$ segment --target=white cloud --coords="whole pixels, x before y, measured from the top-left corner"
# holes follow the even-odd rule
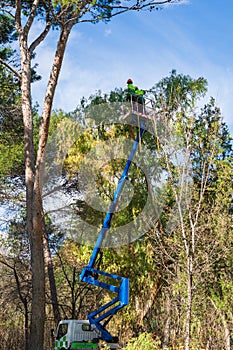
[[[107,36],[111,35],[112,32],[111,29],[106,29],[105,32],[105,36]]]

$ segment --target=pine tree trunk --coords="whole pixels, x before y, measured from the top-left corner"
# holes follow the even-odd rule
[[[56,323],[60,318],[57,300],[57,294],[50,253],[48,244],[44,240],[46,235],[42,199],[42,181],[45,151],[48,135],[51,110],[56,87],[61,67],[68,38],[72,27],[75,22],[70,22],[62,28],[55,55],[54,61],[49,80],[46,92],[42,114],[42,121],[40,131],[38,148],[36,160],[35,159],[35,151],[33,141],[33,117],[31,95],[31,53],[27,46],[27,37],[28,33],[22,28],[19,16],[19,12],[17,12],[18,19],[17,26],[19,37],[20,46],[21,76],[22,110],[24,126],[25,162],[26,205],[27,225],[27,230],[30,242],[31,258],[32,282],[32,300],[30,325],[29,346],[29,350],[43,350],[44,336],[45,312],[45,273],[44,252],[46,252],[46,261],[48,269],[52,298],[54,305],[54,318]]]
[[[48,275],[50,288],[50,292],[52,304],[54,318],[54,322],[56,326],[57,326],[61,318],[60,313],[58,301],[56,285],[55,280],[54,272],[51,254],[49,246],[48,237],[46,231],[43,240],[44,244],[44,248],[45,266],[46,266]]]
[[[35,159],[33,139],[33,118],[31,98],[31,91],[30,87],[31,81],[31,69],[30,65],[31,59],[30,55],[25,44],[25,37],[20,37],[22,82],[21,83],[22,101],[22,110],[24,126],[25,163],[26,204],[27,226],[27,230],[30,242],[31,258],[32,282],[32,300],[29,344],[29,349],[38,350],[42,350],[43,348],[44,325],[45,319],[45,283],[44,268],[43,245],[41,231],[42,213],[41,202],[38,191],[38,188],[35,188]]]
[[[66,27],[62,28],[58,42],[53,64],[52,68],[46,91],[43,107],[42,114],[42,121],[40,129],[39,141],[36,164],[36,168],[39,173],[38,184],[42,192],[42,180],[44,168],[45,154],[45,149],[47,142],[50,122],[50,118],[55,91],[57,84],[64,56],[64,54],[68,38],[74,22],[70,22]],[[55,325],[57,325],[60,320],[60,312],[58,302],[57,292],[52,261],[51,254],[49,246],[47,233],[45,228],[44,219],[43,220],[43,239],[44,251],[45,263],[47,270],[49,281],[51,298],[52,302],[54,318]]]

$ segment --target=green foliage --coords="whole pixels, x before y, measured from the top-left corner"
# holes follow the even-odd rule
[[[19,79],[8,69],[4,65],[0,64],[0,79],[1,83],[0,98],[0,177],[7,175],[13,175],[21,172],[21,169],[23,165],[23,125],[21,115],[20,88]],[[13,18],[1,12],[0,17],[0,58],[9,62],[14,59],[14,51],[10,48],[9,44],[16,39],[16,35]]]
[[[215,106],[215,102],[212,97],[210,101],[202,110],[200,116],[195,119],[192,132],[192,146],[191,155],[193,171],[194,180],[200,180],[203,175],[203,169],[209,172],[208,182],[212,181],[214,183],[216,180],[216,172],[217,170],[216,165],[217,161],[232,158],[232,139],[230,135],[229,130],[225,123],[223,123],[219,108]],[[209,164],[209,167],[206,167],[205,164]]]
[[[159,340],[154,340],[152,334],[148,333],[141,333],[138,338],[133,338],[127,343],[126,347],[123,348],[126,350],[158,350],[162,348],[160,346],[161,344]]]
[[[170,76],[164,78],[152,88],[154,92],[156,99],[156,104],[158,108],[165,109],[167,112],[167,116],[172,113],[181,111],[185,113],[186,112],[194,107],[196,100],[204,96],[207,90],[207,80],[201,77],[197,79],[193,79],[188,75],[177,74],[176,70],[172,70]]]
[[[80,163],[87,171],[93,167],[92,159],[96,158],[95,154],[96,148],[102,142],[122,142],[122,137],[128,138],[129,136],[128,126],[120,125],[108,126],[110,125],[104,123],[94,129],[89,129],[79,135],[78,139],[73,144],[69,151],[64,163],[64,168],[70,181],[76,181]],[[135,193],[128,206],[119,211],[113,218],[112,225],[114,227],[120,226],[132,221],[141,211],[147,198],[147,183],[142,171],[133,164],[130,169],[129,178]],[[116,181],[118,181],[125,166],[125,160],[119,159],[112,159],[100,169],[96,169],[96,189],[99,197],[109,204],[113,197],[114,192],[116,188]],[[92,224],[99,226],[102,222],[104,214],[83,203],[83,210],[81,214],[82,219]],[[87,157],[88,152],[92,152],[92,157]],[[95,106],[96,98],[93,98],[92,102]],[[78,206],[80,207],[80,201],[78,201]],[[100,102],[99,97],[97,102]],[[92,190],[90,187],[90,194]]]
[[[23,124],[20,107],[20,104],[16,106],[15,115],[12,113],[15,111],[9,111],[9,116],[6,110],[2,116],[0,134],[0,178],[3,178],[7,176],[22,176],[24,173],[24,131]],[[39,124],[38,122],[40,119],[36,112],[34,114],[34,140],[35,148],[37,148],[39,133]]]
[[[3,82],[2,86],[3,88],[0,93],[0,100],[1,104],[0,111],[0,177],[8,175],[21,174],[24,166],[23,161],[24,163],[23,125],[21,117],[20,104],[17,91],[13,82],[11,85],[11,79],[8,80],[9,74],[1,77],[0,78],[3,78],[2,82]],[[1,75],[1,69],[0,72]]]
[[[192,253],[194,268],[192,276],[193,286],[192,302],[191,341],[190,348],[197,349],[206,348],[208,343],[213,350],[224,348],[224,338],[222,330],[223,318],[232,332],[231,326],[233,302],[231,294],[233,261],[232,248],[233,243],[232,220],[232,153],[231,138],[227,127],[222,121],[220,112],[212,99],[199,111],[194,114],[192,109],[199,98],[205,93],[206,82],[203,78],[195,79],[172,72],[171,76],[164,79],[157,86],[155,93],[160,113],[168,113],[168,119],[176,122],[174,129],[178,136],[174,149],[178,150],[181,144],[188,148],[190,157],[190,169],[192,177],[189,183],[190,196],[182,209],[182,222],[188,245],[192,247],[192,233],[190,221],[198,218],[195,224],[194,249]],[[102,258],[96,262],[101,270],[130,277],[130,304],[109,323],[112,332],[120,334],[124,341],[129,341],[125,349],[158,349],[166,347],[173,349],[183,346],[186,323],[185,314],[187,307],[187,256],[178,213],[174,210],[176,202],[175,191],[180,195],[182,186],[179,177],[182,172],[182,164],[176,164],[171,152],[169,162],[171,173],[163,188],[162,194],[165,205],[159,221],[144,237],[129,245],[117,248],[104,249]],[[85,112],[90,107],[109,106],[107,113],[112,114],[110,102],[120,102],[124,100],[123,91],[117,89],[108,95],[99,92],[88,99],[83,99],[74,114],[68,115],[62,111],[54,111],[51,116],[50,138],[54,137],[57,129],[61,130],[61,138],[58,145],[62,151],[63,145],[63,136],[70,138],[71,144],[63,165],[63,170],[75,190],[66,193],[77,198],[83,194],[77,180],[77,174],[81,163],[85,162],[89,152],[95,152],[95,148],[98,144],[114,140],[121,143],[121,138],[130,138],[128,126],[118,124],[111,126],[104,123],[82,131],[81,125],[85,122]],[[51,224],[50,219],[46,217],[46,222],[52,243],[53,259],[62,317],[86,318],[86,314],[111,299],[107,292],[100,293],[98,289],[77,283],[82,267],[87,264],[93,248],[77,244],[70,240]],[[5,161],[0,163],[2,175],[10,172],[15,173],[17,158],[20,166],[24,153],[20,153],[22,137],[22,124],[5,123],[0,146],[0,153]],[[147,191],[146,183],[142,172],[133,165],[129,176],[134,188],[135,195],[129,205],[113,217],[112,225],[116,227],[125,224],[137,216],[144,204]],[[106,202],[111,200],[118,179],[122,171],[125,160],[118,159],[109,161],[98,173],[96,188],[100,197]],[[86,221],[101,226],[104,214],[88,206],[79,198],[75,205],[78,215]],[[142,140],[148,148],[148,155],[154,156],[158,147],[162,153],[162,145],[149,134]],[[34,121],[35,131],[39,128],[40,118],[37,114]],[[19,245],[9,240],[10,245],[17,251]],[[11,232],[17,231],[19,226],[11,224]],[[91,162],[87,160],[86,167],[92,167]],[[168,224],[175,219],[173,227]],[[154,334],[159,335],[159,340],[154,338]],[[164,168],[167,163],[164,156]],[[78,136],[73,143],[74,135]],[[36,135],[35,144],[39,141]]]
[[[16,28],[15,30],[14,22],[13,18],[7,14],[1,13],[0,14],[0,45],[4,44],[8,44],[17,39]],[[0,51],[0,57],[3,58],[5,57],[3,56],[1,56],[1,48]]]
[[[221,337],[218,329],[220,322],[225,324],[231,319],[232,315],[227,314],[227,310],[231,309],[231,296],[225,298],[228,293],[225,288],[231,278],[231,264],[232,228],[229,223],[232,219],[229,215],[229,209],[232,205],[232,194],[228,192],[232,190],[232,181],[229,176],[232,171],[232,150],[231,139],[228,128],[222,121],[220,112],[213,99],[200,110],[194,109],[197,98],[201,97],[205,92],[205,82],[202,78],[195,81],[189,77],[185,77],[172,72],[171,76],[162,80],[157,86],[157,105],[163,116],[176,122],[176,130],[183,144],[183,149],[188,151],[189,159],[189,167],[178,168],[174,162],[174,157],[166,157],[166,162],[170,172],[165,212],[162,215],[160,236],[163,241],[162,246],[172,263],[171,267],[167,266],[169,273],[167,279],[169,290],[173,290],[171,300],[181,300],[180,305],[175,304],[179,313],[185,315],[188,299],[187,281],[191,278],[192,288],[196,291],[191,293],[191,301],[189,305],[192,309],[192,319],[191,324],[192,344],[200,347],[204,340],[197,337],[197,329],[207,322],[206,313],[202,312],[200,300],[203,294],[202,301],[211,292],[211,299],[216,311],[212,311],[208,300],[205,305],[209,313],[217,311],[218,315],[215,320],[216,329],[210,327],[216,337]],[[178,224],[169,232],[166,227],[170,217],[178,214]],[[180,212],[175,213],[172,209],[173,204],[180,205]],[[181,191],[187,188],[182,203]],[[193,270],[189,270],[188,262],[192,260]],[[183,177],[183,182],[178,181],[181,173]],[[226,186],[224,195],[221,187]],[[160,245],[160,240],[156,238],[156,243]],[[218,348],[222,346],[218,345],[212,345]],[[227,299],[230,304],[225,304]],[[182,322],[186,322],[184,317]]]

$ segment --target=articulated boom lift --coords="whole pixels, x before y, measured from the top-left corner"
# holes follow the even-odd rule
[[[128,304],[129,300],[129,279],[127,278],[95,269],[95,264],[98,256],[99,256],[102,243],[111,225],[111,220],[117,205],[121,193],[128,177],[128,173],[133,159],[138,147],[140,139],[143,135],[144,131],[144,122],[140,120],[140,127],[138,131],[137,136],[132,146],[130,154],[115,191],[113,199],[105,218],[94,249],[87,266],[83,268],[82,272],[79,280],[110,291],[116,293],[116,297],[103,306],[87,315],[90,323],[96,326],[101,333],[101,338],[108,342],[114,342],[115,340],[106,328],[106,326],[112,317],[114,315],[122,308]],[[117,282],[112,284],[100,281],[98,278],[104,276],[111,280]]]
[[[102,306],[98,309],[93,311],[87,315],[88,320],[61,320],[57,328],[55,340],[55,350],[68,350],[99,349],[98,344],[98,339],[102,339],[108,343],[111,349],[118,349],[118,339],[112,336],[106,328],[107,324],[118,311],[129,303],[129,279],[125,277],[119,276],[114,274],[99,270],[98,266],[98,258],[102,254],[101,249],[108,232],[111,227],[111,221],[117,206],[121,194],[128,176],[129,170],[143,134],[145,130],[146,119],[153,119],[154,110],[153,101],[149,100],[151,107],[147,107],[148,101],[141,105],[136,102],[131,100],[131,110],[124,118],[129,116],[136,120],[138,125],[137,134],[128,158],[114,194],[113,199],[104,220],[91,256],[88,265],[83,268],[79,280],[100,288],[110,291],[115,295],[111,301]],[[147,113],[149,109],[153,114]]]
[[[118,311],[129,303],[129,279],[124,277],[102,271],[97,268],[98,262],[98,258],[102,255],[101,248],[109,230],[110,230],[112,217],[113,216],[121,194],[128,176],[129,170],[134,157],[139,145],[141,139],[145,130],[146,119],[152,119],[149,115],[145,113],[146,105],[146,100],[143,106],[131,101],[131,110],[129,116],[136,120],[138,125],[137,134],[128,158],[114,194],[113,199],[104,220],[91,256],[88,265],[84,267],[79,278],[83,282],[105,289],[115,294],[115,297],[109,302],[87,315],[88,320],[61,320],[57,328],[55,341],[55,350],[98,349],[98,339],[102,339],[108,343],[111,349],[116,349],[118,340],[110,334],[106,327],[108,323],[111,319]],[[151,101],[152,109],[154,109]]]

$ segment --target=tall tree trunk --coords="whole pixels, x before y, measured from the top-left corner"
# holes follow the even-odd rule
[[[24,305],[24,325],[25,341],[25,350],[30,350],[29,347],[29,316],[28,305],[27,300],[25,300]]]
[[[222,320],[224,331],[225,336],[224,337],[225,345],[225,349],[227,350],[231,350],[231,334],[228,323],[227,322],[224,314],[221,315],[222,319]]]
[[[49,248],[46,239],[45,225],[42,200],[42,183],[45,149],[48,137],[51,110],[54,96],[67,42],[71,29],[75,22],[70,21],[61,28],[61,32],[46,92],[42,114],[42,123],[41,123],[37,156],[35,161],[35,151],[33,141],[33,117],[31,95],[31,52],[27,45],[28,37],[28,32],[33,20],[33,15],[25,28],[21,26],[20,14],[21,6],[18,0],[16,8],[16,25],[19,36],[20,48],[21,73],[22,110],[24,126],[25,165],[26,202],[27,224],[27,231],[29,236],[31,255],[32,283],[32,300],[30,325],[29,346],[29,350],[42,350],[44,341],[45,305],[45,274],[44,251],[47,265],[51,291],[54,308],[54,318],[57,323],[60,317],[58,308],[56,288]]]
[[[163,349],[167,349],[169,347],[170,339],[171,318],[171,297],[169,291],[170,290],[165,290],[165,307],[164,305],[165,311],[165,320],[163,338]]]
[[[224,336],[225,350],[231,350],[231,334],[228,323],[226,317],[225,313],[219,308],[217,306],[215,302],[211,297],[210,300],[216,311],[220,317],[221,318],[224,331]]]
[[[190,330],[191,326],[192,308],[192,284],[193,264],[193,260],[192,256],[188,256],[187,259],[187,302],[186,321],[185,340],[185,350],[189,350],[190,348]]]
[[[38,171],[38,186],[42,192],[42,180],[44,168],[45,154],[45,149],[47,142],[50,122],[50,118],[55,91],[57,84],[64,56],[66,46],[70,32],[74,23],[75,22],[71,22],[61,29],[60,37],[59,38],[52,68],[46,91],[43,107],[42,114],[42,121],[40,129],[39,142],[37,154],[36,167]],[[44,251],[45,263],[47,270],[49,281],[51,298],[52,302],[53,309],[54,319],[56,326],[60,320],[60,312],[58,302],[57,292],[52,261],[51,254],[48,242],[48,238],[47,233],[45,228],[44,217],[43,220],[43,225],[44,229],[43,236]]]
[[[45,283],[44,268],[43,245],[41,232],[42,212],[40,197],[38,199],[38,190],[35,186],[35,159],[33,139],[33,118],[31,98],[31,66],[30,68],[31,57],[26,45],[26,41],[23,35],[20,37],[21,59],[21,68],[22,76],[21,81],[22,103],[22,110],[24,126],[25,161],[26,204],[27,222],[27,230],[29,237],[31,253],[32,285],[32,303],[30,328],[29,345],[29,349],[38,350],[43,350],[44,320],[45,322]]]
[[[54,319],[55,325],[57,326],[61,318],[60,313],[58,301],[56,285],[52,260],[51,254],[49,246],[48,237],[47,233],[46,231],[43,239],[44,245],[44,250],[45,264],[47,271],[49,280],[50,288],[50,293],[52,304]]]

